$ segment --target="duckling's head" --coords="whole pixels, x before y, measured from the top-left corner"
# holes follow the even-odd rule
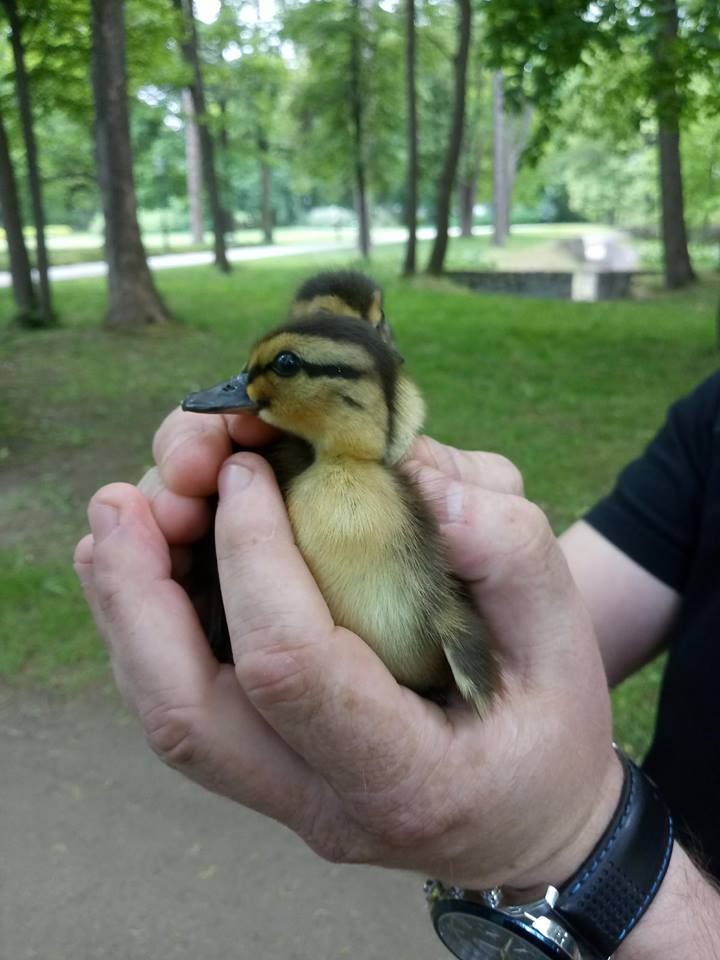
[[[367,460],[383,460],[394,435],[395,403],[399,363],[396,353],[373,326],[363,319],[319,312],[275,329],[256,344],[242,373],[227,382],[188,397],[183,401],[183,409],[198,412],[252,412],[265,421],[308,442],[317,454]]]
[[[305,281],[296,292],[290,312],[291,319],[297,319],[323,311],[339,316],[351,316],[366,320],[377,329],[381,336],[390,343],[394,342],[391,330],[385,318],[382,289],[370,278],[364,274],[354,271],[326,271],[317,274]]]

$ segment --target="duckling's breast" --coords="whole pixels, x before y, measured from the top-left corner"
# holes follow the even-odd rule
[[[449,673],[438,636],[427,629],[437,612],[427,608],[436,601],[445,573],[442,561],[435,582],[422,529],[403,497],[402,487],[393,472],[374,462],[317,461],[291,483],[287,496],[288,510],[298,545],[319,586],[336,622],[358,634],[376,651],[399,681],[418,690],[446,682]]]

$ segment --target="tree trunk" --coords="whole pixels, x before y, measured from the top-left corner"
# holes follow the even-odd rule
[[[680,155],[680,136],[678,128],[670,129],[665,125],[659,129],[658,141],[660,162],[660,183],[662,207],[662,229],[664,264],[666,285],[670,288],[677,288],[688,284],[696,279],[689,255],[684,213],[683,185]]]
[[[182,92],[183,110],[185,117],[186,180],[191,233],[193,244],[202,244],[204,237],[202,203],[202,166],[198,128],[196,123],[190,91],[186,88]]]
[[[492,243],[497,246],[503,246],[506,242],[509,230],[509,207],[507,141],[505,126],[504,93],[504,78],[501,70],[496,70],[493,76],[493,99],[492,103],[493,125],[493,226]]]
[[[204,182],[213,225],[215,264],[222,272],[230,272],[230,265],[227,259],[225,240],[225,219],[220,201],[216,172],[213,140],[207,122],[207,113],[203,82],[198,51],[197,34],[192,4],[192,0],[174,0],[175,6],[182,18],[183,34],[181,45],[183,57],[192,71],[193,78],[189,88],[191,93],[195,115],[198,126],[200,141]]]
[[[460,169],[458,187],[458,205],[461,236],[467,238],[472,237],[473,233],[475,199],[481,171],[482,151],[482,144],[477,130],[466,129],[461,152]]]
[[[416,47],[415,4],[414,0],[406,0],[406,79],[407,101],[407,132],[408,156],[406,194],[406,220],[408,235],[403,271],[404,276],[414,275],[416,271],[417,247],[417,195],[418,161],[417,110],[416,81]]]
[[[448,230],[451,198],[457,169],[463,135],[466,91],[466,80],[471,34],[472,16],[470,0],[457,0],[459,12],[458,25],[458,46],[454,61],[454,71],[455,75],[453,113],[445,160],[439,182],[436,211],[436,236],[427,269],[428,273],[436,275],[442,273],[448,242]]]
[[[92,0],[92,80],[95,108],[95,133],[98,177],[102,198],[105,226],[105,244],[108,273],[109,300],[106,321],[109,326],[126,328],[168,322],[169,314],[156,289],[148,267],[138,223],[128,116],[125,47],[124,0]]]
[[[9,255],[12,288],[20,322],[34,318],[37,307],[35,292],[32,282],[30,263],[24,239],[17,189],[8,142],[3,121],[0,114],[0,203]]]
[[[358,247],[363,258],[368,258],[370,251],[370,233],[365,156],[363,100],[361,87],[362,79],[361,54],[362,35],[361,12],[361,0],[350,0],[352,13],[352,28],[350,59],[350,94],[353,125],[354,173],[355,185],[355,203],[358,220]]]
[[[272,168],[269,161],[270,146],[263,131],[259,127],[258,132],[258,149],[260,156],[260,213],[262,221],[263,242],[268,243],[273,243],[272,179]]]
[[[477,191],[477,178],[471,177],[461,179],[458,189],[458,201],[460,228],[461,237],[468,238],[473,237],[474,213],[475,199]]]
[[[11,31],[10,37],[15,67],[15,84],[26,152],[28,180],[36,239],[36,252],[39,283],[40,314],[43,324],[50,325],[54,322],[49,276],[49,266],[45,238],[45,221],[37,154],[37,147],[34,132],[29,84],[26,70],[22,34],[22,23],[17,10],[16,0],[3,0]]]
[[[506,113],[505,118],[506,170],[505,189],[505,218],[508,234],[511,229],[511,214],[513,193],[519,164],[527,139],[533,114],[533,108],[531,102],[526,102],[521,113],[516,119],[516,124],[508,125]]]
[[[467,238],[473,236],[474,209],[482,163],[483,148],[482,117],[482,98],[481,94],[482,76],[481,70],[476,69],[476,74],[469,82],[469,98],[472,91],[472,96],[466,105],[466,116],[458,172],[458,205],[461,236]]]
[[[676,0],[656,0],[655,11],[656,22],[654,57],[656,76],[655,99],[658,124],[658,139],[661,203],[661,222],[666,286],[676,289],[690,283],[696,279],[689,255],[684,210],[683,185],[680,152],[680,121],[682,105],[677,86],[676,68],[674,64],[678,32],[678,13]]]

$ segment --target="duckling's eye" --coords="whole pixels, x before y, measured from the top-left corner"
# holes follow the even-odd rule
[[[270,368],[277,374],[284,377],[289,377],[293,376],[299,372],[301,368],[301,361],[299,357],[293,353],[289,352],[280,352],[271,363]]]

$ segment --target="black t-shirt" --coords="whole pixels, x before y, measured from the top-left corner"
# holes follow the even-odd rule
[[[665,424],[641,457],[622,471],[613,493],[593,508],[585,519],[622,551],[682,595],[681,610],[672,633],[653,742],[643,765],[670,806],[681,841],[695,853],[706,870],[720,878],[720,371],[671,407]]]

